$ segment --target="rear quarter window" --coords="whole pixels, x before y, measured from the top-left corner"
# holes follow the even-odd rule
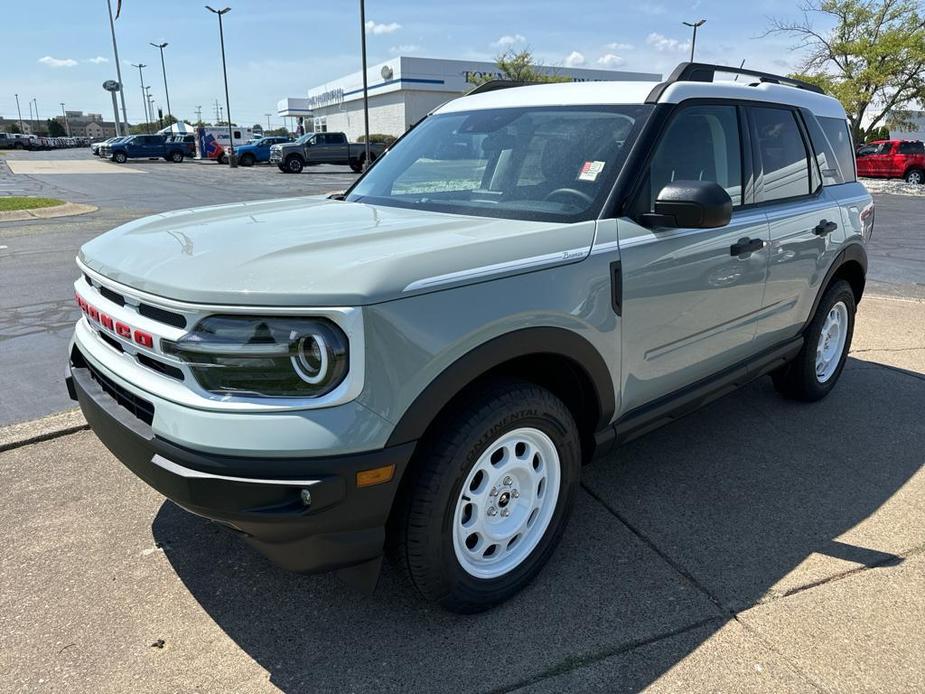
[[[827,117],[816,117],[808,113],[805,119],[822,177],[824,186],[856,181],[855,158],[852,141],[846,120]]]
[[[919,141],[914,142],[902,142],[899,146],[899,154],[918,155],[925,154],[925,144]]]

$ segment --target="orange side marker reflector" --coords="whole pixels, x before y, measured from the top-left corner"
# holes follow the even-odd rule
[[[394,464],[363,471],[356,472],[356,484],[359,488],[372,486],[389,482],[393,477],[395,469],[395,465]]]

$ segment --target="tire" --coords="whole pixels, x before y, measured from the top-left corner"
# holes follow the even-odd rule
[[[351,169],[354,173],[361,173],[363,169],[363,163],[366,157],[362,157],[357,160],[350,163],[349,165]]]
[[[854,294],[848,282],[839,279],[826,291],[811,322],[804,333],[804,344],[800,352],[791,363],[772,374],[775,387],[785,397],[806,402],[821,400],[834,388],[844,367],[850,348],[855,321],[856,305]]]
[[[297,155],[290,155],[285,161],[285,171],[288,173],[292,173],[297,174],[301,173],[304,167],[304,161]]]
[[[287,173],[286,167],[281,164],[278,164],[277,166],[279,170],[283,173]]]
[[[239,164],[244,167],[249,167],[253,166],[256,162],[254,154],[246,153],[239,159]]]
[[[907,183],[914,184],[920,184],[925,183],[925,171],[918,169],[912,169],[905,174],[904,178]]]
[[[125,163],[127,160],[127,155],[123,152],[116,152],[112,154],[112,161],[121,164]]]
[[[169,156],[169,160],[174,163],[182,163],[184,156],[182,152],[178,151],[172,151]]]
[[[400,498],[394,535],[399,562],[421,595],[453,612],[476,613],[509,599],[535,577],[552,554],[563,533],[578,488],[581,461],[579,437],[573,417],[564,404],[549,391],[524,381],[503,381],[474,391],[450,413],[425,445]]]

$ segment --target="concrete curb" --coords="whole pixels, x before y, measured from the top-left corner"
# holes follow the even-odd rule
[[[0,428],[0,453],[27,445],[45,441],[88,429],[86,421],[78,408],[74,408],[39,419],[12,425]]]
[[[64,204],[51,207],[24,210],[4,211],[0,212],[0,222],[17,221],[26,221],[36,219],[46,219],[80,215],[98,211],[98,206],[73,203],[68,202]]]

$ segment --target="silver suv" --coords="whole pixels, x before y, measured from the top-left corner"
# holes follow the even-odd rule
[[[875,221],[871,197],[857,181],[851,140],[842,105],[810,85],[774,75],[700,64],[682,64],[664,83],[570,83],[510,88],[494,83],[438,108],[399,141],[342,196],[245,203],[165,214],[129,223],[85,244],[78,257],[77,301],[85,314],[76,326],[69,362],[68,386],[96,434],[129,469],[179,505],[232,529],[272,560],[297,572],[336,570],[353,584],[373,588],[387,546],[423,596],[457,612],[478,611],[514,595],[541,570],[563,533],[584,463],[759,376],[770,374],[783,397],[815,401],[832,391],[845,364],[866,272],[865,245]],[[737,72],[740,81],[714,79],[723,72]]]

